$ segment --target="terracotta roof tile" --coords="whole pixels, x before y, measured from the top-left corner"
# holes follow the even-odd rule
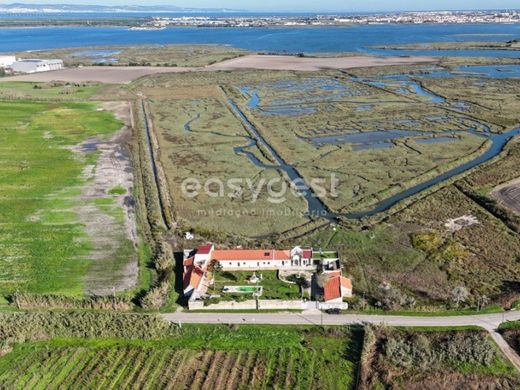
[[[184,277],[183,284],[185,289],[189,286],[195,289],[197,289],[201,281],[204,274],[204,273],[200,268],[196,267],[189,267],[187,271],[184,275]]]
[[[335,299],[340,298],[342,297],[340,285],[340,278],[342,278],[338,276],[334,276],[328,280],[324,287],[324,301],[327,301]]]
[[[198,247],[197,252],[197,254],[209,254],[213,246],[212,244],[205,244],[207,245],[202,245]]]
[[[289,250],[274,250],[270,249],[262,250],[235,249],[233,250],[214,250],[212,255],[212,259],[220,261],[225,260],[255,261],[262,260],[289,260],[291,259]]]
[[[341,286],[348,289],[352,290],[352,283],[350,279],[342,276],[341,279]]]

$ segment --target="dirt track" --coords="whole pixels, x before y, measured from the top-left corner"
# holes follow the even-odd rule
[[[492,191],[492,196],[499,200],[503,204],[508,208],[520,215],[520,179],[515,179],[515,180],[497,187]]]
[[[0,81],[18,81],[41,82],[59,81],[72,82],[83,82],[90,81],[117,84],[125,84],[144,76],[159,73],[169,73],[249,69],[273,70],[317,71],[325,69],[343,69],[363,67],[431,63],[437,60],[433,57],[381,57],[359,56],[324,58],[302,58],[294,56],[250,55],[199,68],[175,67],[146,67],[140,66],[134,67],[112,66],[89,66],[78,68],[69,68],[56,71],[13,76],[0,78]]]

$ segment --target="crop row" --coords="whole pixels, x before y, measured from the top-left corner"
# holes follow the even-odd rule
[[[121,346],[113,348],[102,347],[66,346],[48,348],[34,345],[26,350],[8,355],[10,360],[9,369],[0,373],[0,388],[23,388],[44,389],[67,388],[106,389],[119,388],[152,389],[160,388],[169,389],[201,389],[205,388],[220,389],[308,388],[319,387],[319,383],[313,383],[314,368],[318,354],[308,349],[274,349],[266,351],[226,351],[177,349],[128,346]]]

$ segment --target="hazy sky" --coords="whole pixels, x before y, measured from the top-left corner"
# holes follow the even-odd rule
[[[466,0],[177,0],[171,1],[161,0],[63,0],[54,2],[50,0],[0,0],[0,4],[6,4],[15,2],[26,3],[52,4],[52,3],[117,5],[130,4],[156,5],[169,4],[183,7],[204,8],[226,8],[245,9],[255,11],[342,11],[348,12],[357,11],[415,10],[474,9],[520,8],[520,2],[516,0],[476,0],[472,1]]]

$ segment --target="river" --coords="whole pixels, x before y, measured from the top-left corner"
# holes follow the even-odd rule
[[[290,27],[242,28],[206,28],[186,27],[170,28],[162,30],[132,30],[122,27],[63,27],[15,28],[0,28],[0,52],[51,49],[49,48],[83,47],[105,45],[166,44],[223,44],[254,51],[280,52],[296,53],[355,52],[385,55],[406,55],[410,54],[431,55],[502,57],[520,57],[519,52],[502,50],[454,51],[421,50],[417,51],[401,51],[374,49],[376,45],[394,45],[435,42],[493,41],[520,38],[520,24],[416,24],[385,24],[383,25],[358,25],[350,27]]]

